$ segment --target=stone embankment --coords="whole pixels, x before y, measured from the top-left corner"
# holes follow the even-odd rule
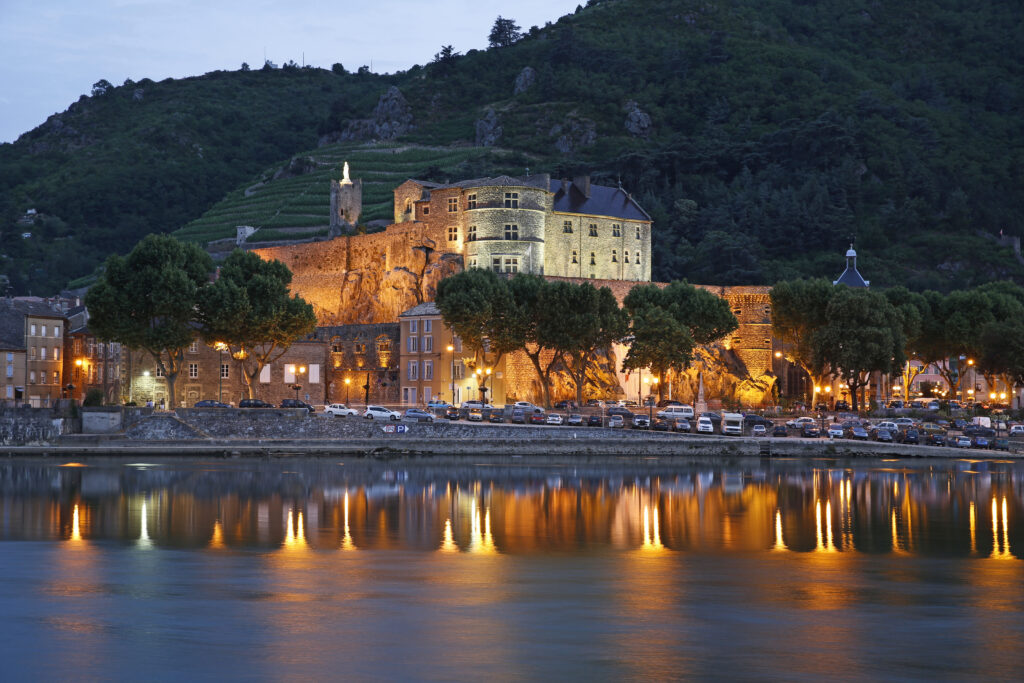
[[[1019,452],[964,451],[953,448],[820,439],[729,437],[595,428],[481,424],[440,421],[432,423],[380,423],[362,419],[307,416],[304,410],[180,410],[175,413],[159,412],[138,417],[117,434],[52,434],[48,439],[24,441],[8,440],[0,449],[0,455],[106,456],[113,455],[178,455],[196,457],[269,456],[363,456],[374,457],[476,455],[665,457],[692,456],[832,458],[839,457],[1023,457],[1024,444],[1013,444]]]

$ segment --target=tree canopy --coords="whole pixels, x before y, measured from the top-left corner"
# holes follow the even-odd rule
[[[504,18],[499,15],[493,25],[489,35],[489,45],[492,47],[506,47],[510,46],[519,40],[522,36],[520,28],[513,19],[508,18]]]

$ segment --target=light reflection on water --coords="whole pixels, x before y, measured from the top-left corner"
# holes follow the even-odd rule
[[[1005,462],[886,462],[670,461],[598,465],[446,465],[315,461],[161,462],[129,467],[115,463],[68,467],[16,462],[0,465],[0,658],[17,672],[53,677],[147,676],[154,671],[246,677],[545,678],[586,675],[599,678],[894,676],[1010,676],[1024,661],[1024,633],[1020,520],[1024,464]]]

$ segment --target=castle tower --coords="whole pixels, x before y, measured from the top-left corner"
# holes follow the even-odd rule
[[[343,178],[337,181],[332,180],[330,197],[331,205],[330,226],[332,230],[353,230],[358,223],[362,207],[362,183],[360,179],[354,181],[350,179],[348,161],[343,164]]]

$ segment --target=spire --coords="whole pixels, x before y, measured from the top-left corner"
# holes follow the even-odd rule
[[[854,246],[853,238],[851,238],[850,246],[846,253],[846,267],[843,273],[837,280],[833,282],[833,285],[844,284],[851,287],[868,287],[870,283],[862,277],[857,268],[857,255]]]

